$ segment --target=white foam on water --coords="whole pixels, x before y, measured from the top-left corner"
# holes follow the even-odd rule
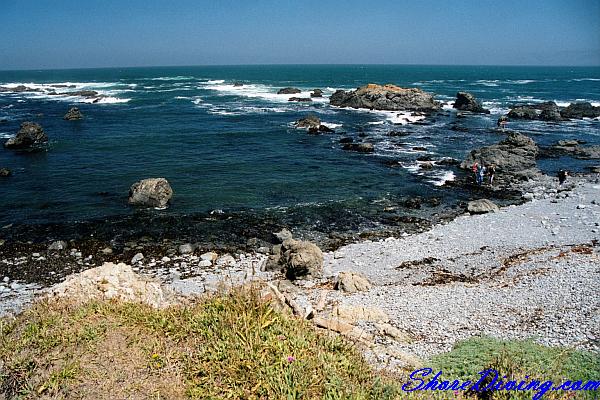
[[[575,79],[571,79],[568,81],[600,81],[600,78],[573,78]]]
[[[478,80],[474,82],[469,85],[479,85],[491,87],[495,87],[499,86],[499,80]]]
[[[175,76],[173,77],[162,77],[152,78],[148,80],[157,81],[175,81],[188,80],[197,79],[191,76]],[[146,80],[146,78],[140,78],[140,80]]]
[[[331,129],[335,129],[340,127],[344,125],[342,124],[335,123],[321,122],[321,125],[323,125]]]
[[[454,100],[448,100],[450,101],[443,102],[443,104],[442,109],[447,110],[455,110],[454,106],[453,108]]]
[[[526,84],[530,83],[539,82],[536,80],[525,79],[521,80],[508,80],[507,82],[514,84]]]
[[[121,93],[134,92],[131,85],[125,85],[121,83],[109,82],[61,82],[40,84],[31,82],[24,83],[18,82],[13,82],[0,85],[13,89],[19,86],[24,86],[36,91],[20,92],[3,92],[16,96],[49,100],[101,104],[109,104],[126,103],[132,99],[113,97]],[[97,97],[72,96],[68,94],[74,92],[82,90],[93,90],[99,93]],[[16,100],[23,103],[26,100]],[[118,88],[124,86],[128,89]]]
[[[368,125],[381,125],[385,124],[386,121],[376,121],[372,122],[367,122]]]
[[[0,138],[5,139],[6,139],[10,138],[14,136],[15,135],[7,132],[0,132]]]
[[[441,186],[450,181],[454,181],[456,177],[454,173],[454,172],[447,170],[445,170],[441,171],[435,171],[436,179],[428,180],[428,182],[432,183],[436,186]]]
[[[210,84],[221,84],[225,83],[225,80],[209,80],[205,83]]]

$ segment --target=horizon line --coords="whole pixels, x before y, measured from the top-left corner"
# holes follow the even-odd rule
[[[411,63],[310,63],[265,63],[241,64],[194,64],[172,65],[143,65],[121,66],[78,67],[40,68],[6,69],[0,68],[0,72],[16,72],[39,71],[58,71],[81,70],[108,69],[164,68],[179,68],[202,67],[229,67],[264,66],[412,66],[435,67],[526,67],[537,68],[541,67],[550,68],[595,68],[600,67],[600,64],[568,65],[527,64],[433,64]]]

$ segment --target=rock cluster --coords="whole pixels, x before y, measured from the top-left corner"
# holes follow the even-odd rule
[[[329,133],[333,133],[334,130],[322,124],[320,119],[314,115],[308,115],[308,116],[297,121],[294,125],[298,128],[303,128],[307,129],[308,133],[312,134]]]
[[[554,121],[560,121],[572,119],[593,118],[600,117],[600,107],[594,106],[588,102],[582,102],[572,103],[566,107],[560,107],[555,103],[550,101],[545,103],[520,105],[511,109],[507,115],[511,119],[531,120]]]
[[[7,140],[4,144],[4,148],[17,149],[26,149],[47,142],[48,138],[40,124],[29,122],[23,122],[21,125],[19,130],[15,136]]]
[[[301,93],[301,90],[296,88],[288,87],[287,88],[283,88],[278,91],[277,94],[296,94]]]
[[[403,111],[409,111],[432,112],[440,109],[442,105],[434,100],[433,95],[417,88],[403,88],[389,84],[385,85],[369,84],[352,91],[337,90],[330,98],[330,104],[334,106],[371,109],[378,110]]]
[[[135,183],[130,188],[128,200],[129,204],[141,206],[163,208],[167,206],[173,194],[173,191],[168,181],[164,178],[148,178]]]

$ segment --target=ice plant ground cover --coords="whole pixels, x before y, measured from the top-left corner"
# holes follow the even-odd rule
[[[397,375],[375,371],[364,361],[357,348],[347,341],[319,332],[310,324],[275,311],[252,291],[240,290],[202,299],[190,304],[158,310],[139,304],[120,302],[91,302],[78,306],[66,300],[37,303],[13,320],[3,319],[0,326],[0,389],[4,398],[170,398],[238,398],[242,399],[299,398],[317,399],[478,398],[467,393],[454,391],[407,393],[400,390],[410,371],[398,371]],[[444,379],[472,377],[487,366],[515,378],[527,375],[538,379],[571,380],[598,380],[600,376],[600,361],[597,355],[565,349],[549,348],[526,342],[506,342],[482,338],[461,343],[451,352],[431,359],[431,367],[444,370]],[[594,392],[549,392],[543,398],[553,399],[593,397]],[[498,392],[493,394],[494,399],[531,398],[531,393]]]

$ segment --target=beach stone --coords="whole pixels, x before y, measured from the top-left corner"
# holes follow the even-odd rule
[[[235,264],[235,262],[236,262],[234,257],[228,254],[225,255],[220,257],[216,260],[215,264],[218,266],[231,266]]]
[[[82,303],[94,299],[119,299],[124,301],[144,303],[156,308],[162,308],[170,305],[169,297],[159,283],[142,278],[134,272],[131,266],[124,264],[104,263],[102,266],[90,269],[83,272],[68,276],[65,281],[49,289],[47,293],[51,297],[67,297]]]
[[[478,200],[470,201],[467,206],[467,210],[472,214],[480,214],[499,211],[498,206],[491,201],[487,199],[480,199]]]
[[[195,246],[189,243],[185,243],[187,244],[183,244],[178,247],[178,252],[181,254],[190,254],[194,252],[195,248]]]
[[[0,168],[0,177],[7,177],[11,175],[12,175],[12,171],[10,169],[6,168]]]
[[[173,191],[168,181],[164,178],[148,178],[135,183],[131,187],[129,193],[129,204],[141,206],[155,207],[162,208],[166,207],[173,195]]]
[[[388,336],[399,342],[404,343],[408,343],[412,342],[412,338],[407,334],[401,331],[397,328],[393,326],[388,323],[382,323],[384,322],[378,323],[377,322],[373,325],[377,328],[381,335]]]
[[[105,255],[109,255],[113,254],[113,249],[111,247],[107,247],[103,249],[102,248],[101,253]]]
[[[62,119],[67,120],[71,121],[74,120],[79,120],[83,119],[83,116],[78,107],[71,107]]]
[[[200,259],[204,261],[210,261],[211,263],[217,260],[218,256],[218,254],[214,252],[209,252],[205,253],[204,252],[201,256],[200,254]]]
[[[489,114],[490,111],[482,107],[482,106],[471,93],[465,92],[457,92],[456,99],[452,107],[463,111],[467,111],[475,113],[480,113]]]
[[[212,266],[212,262],[208,260],[201,260],[198,264],[199,267],[210,267]]]
[[[31,122],[23,122],[20,126],[19,130],[15,136],[9,139],[4,143],[4,147],[10,149],[23,149],[32,147],[32,146],[44,143],[48,141],[48,137],[45,133],[41,125]]]
[[[389,317],[381,308],[373,306],[358,306],[341,304],[334,308],[332,312],[333,316],[350,323],[354,323],[359,321],[376,322],[382,322],[386,323],[389,322]]]
[[[65,250],[67,247],[67,243],[64,241],[60,240],[58,241],[54,241],[53,244],[52,242],[48,248],[49,251],[58,251]]]
[[[283,243],[285,240],[289,240],[293,238],[293,235],[288,229],[284,228],[282,230],[273,234],[273,235],[279,243]]]
[[[280,254],[276,254],[268,257],[265,263],[261,265],[261,270],[264,271],[280,271],[283,267],[281,263],[282,258]]]
[[[350,293],[355,293],[361,291],[368,291],[372,286],[368,279],[365,275],[361,273],[349,272],[340,272],[335,283],[334,288],[343,292]]]
[[[278,91],[277,94],[296,94],[301,93],[301,90],[296,88],[288,87],[287,88],[283,88]]]
[[[135,254],[131,261],[132,264],[136,264],[144,259],[144,255],[142,253],[139,253]]]
[[[354,91],[349,91],[339,90],[332,94],[330,98],[330,104],[334,106],[396,111],[420,111],[429,112],[439,110],[442,105],[434,100],[433,95],[417,88],[402,88],[391,84],[381,85],[371,83],[361,87]]]
[[[161,261],[164,262],[170,262],[171,260],[171,258],[166,256],[165,256],[161,258]]]
[[[313,243],[306,241],[299,241],[292,239],[286,239],[282,245],[282,251],[281,262],[286,272],[286,276],[291,280],[303,277],[309,277],[318,278],[322,277],[323,271],[323,254],[320,248]]]

